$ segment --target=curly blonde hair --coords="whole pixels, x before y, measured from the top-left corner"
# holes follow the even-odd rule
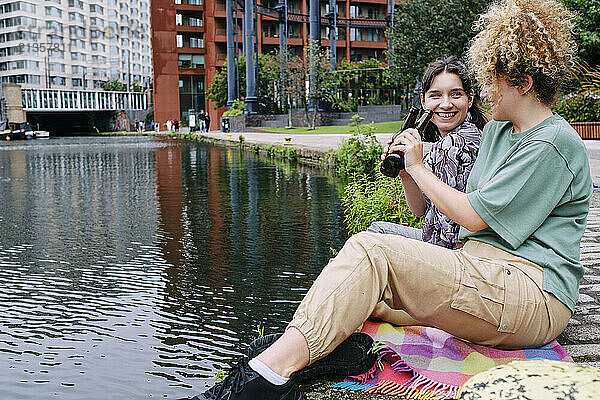
[[[526,75],[533,77],[533,88],[538,99],[544,104],[549,105],[553,104],[558,93],[569,76],[574,63],[576,45],[572,37],[574,15],[557,0],[500,0],[491,4],[486,13],[482,14],[473,26],[479,32],[473,39],[467,54],[468,61],[473,72],[480,82],[492,81],[496,83],[499,76],[505,77],[510,84],[517,86],[523,83]]]

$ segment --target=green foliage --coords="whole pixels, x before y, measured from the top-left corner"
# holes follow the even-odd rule
[[[255,65],[258,75],[257,85],[258,91],[257,96],[262,97],[273,98],[277,82],[279,82],[279,68],[277,58],[272,54],[258,54],[257,61]],[[227,106],[227,68],[222,68],[215,76],[208,89],[207,93],[207,97],[211,100],[216,102],[216,107]],[[245,57],[241,56],[238,59],[239,82],[240,98],[245,98],[246,94],[246,62]]]
[[[365,127],[360,124],[365,120],[357,114],[354,115],[350,124],[353,131],[352,135],[346,140],[343,140],[336,151],[328,153],[327,160],[333,162],[336,172],[342,175],[361,174],[368,175],[372,174],[374,168],[379,162],[383,147],[372,133],[375,128],[372,123]]]
[[[149,130],[150,129],[151,121],[153,120],[154,116],[154,115],[153,111],[151,111],[147,113],[145,117],[145,129]]]
[[[242,100],[238,99],[236,99],[229,110],[224,112],[222,116],[236,116],[243,115],[243,114],[245,110],[245,104]]]
[[[143,91],[143,87],[137,82],[133,82],[131,86],[131,91],[136,92],[141,92]]]
[[[238,138],[240,145],[244,145],[243,144],[245,140],[244,136],[240,134]]]
[[[275,146],[271,145],[266,145],[264,148],[265,151],[269,156],[282,159],[286,159],[290,161],[297,161],[298,157],[297,149],[293,147],[280,145]]]
[[[257,334],[256,340],[257,339],[264,337],[264,326],[262,326],[259,324],[258,324],[255,329],[255,333]]]
[[[113,79],[105,82],[102,84],[102,88],[106,91],[126,91],[127,88],[125,84],[121,82],[117,79]]]
[[[445,55],[454,55],[461,57],[474,33],[470,27],[489,2],[488,0],[413,0],[399,2],[395,7],[393,32],[391,38],[393,45],[393,52],[388,54],[388,58],[394,63],[397,76],[396,81],[407,84],[415,82],[415,78],[420,78],[429,62]]]
[[[363,174],[353,174],[345,189],[342,200],[347,228],[350,234],[354,234],[366,230],[373,221],[386,221],[407,224],[416,227],[420,225],[421,219],[414,216],[407,205],[400,178],[390,179],[377,171],[375,177]]]
[[[591,92],[586,92],[582,93],[574,94],[564,96],[560,101],[558,107],[556,107],[555,111],[568,121],[571,122],[589,122],[600,121],[600,94],[596,94]]]
[[[228,374],[227,372],[221,369],[219,369],[215,375],[214,379],[214,383],[218,383],[222,381]]]
[[[598,65],[600,62],[600,2],[597,0],[561,0],[567,7],[577,13],[576,23],[577,29],[575,33],[575,37],[578,44],[578,55],[581,60],[593,65]]]
[[[358,114],[354,114],[349,125],[353,133],[360,135],[365,135],[369,136],[373,135],[375,131],[375,127],[374,122],[372,122],[365,126],[360,124],[366,120]]]

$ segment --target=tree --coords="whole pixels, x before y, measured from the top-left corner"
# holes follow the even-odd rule
[[[577,13],[576,23],[577,29],[575,37],[579,47],[578,51],[579,59],[593,66],[600,64],[600,2],[597,0],[562,0],[565,5],[571,10]]]
[[[394,64],[397,75],[397,82],[407,85],[415,82],[415,78],[420,79],[427,65],[435,59],[447,55],[454,55],[461,57],[474,33],[471,28],[473,23],[489,2],[485,0],[414,0],[401,2],[395,6],[393,34],[387,31],[393,45],[393,52],[388,52],[388,57]]]
[[[112,79],[114,80],[107,81],[103,83],[102,88],[107,91],[126,91],[126,85],[118,80],[119,79]]]
[[[257,96],[263,100],[274,101],[277,92],[276,86],[279,81],[279,68],[278,61],[275,55],[271,54],[259,54],[255,66],[258,72],[257,89],[258,91]],[[216,107],[227,106],[228,87],[227,78],[227,69],[223,68],[215,77],[208,88],[208,98],[216,103]],[[238,61],[240,98],[245,98],[246,94],[246,61],[244,56],[239,56]]]

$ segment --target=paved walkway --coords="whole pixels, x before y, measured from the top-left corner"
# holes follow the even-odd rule
[[[587,227],[581,245],[581,259],[586,271],[581,284],[579,301],[576,306],[575,312],[568,326],[559,338],[560,342],[574,358],[578,362],[600,368],[600,141],[590,141],[585,141],[593,179],[596,189],[593,194]],[[287,134],[259,133],[251,132],[226,134],[218,131],[202,134],[223,141],[238,142],[240,135],[244,136],[245,143],[264,145],[280,145],[286,143],[290,143],[298,149],[311,152],[326,153],[329,149],[337,148],[341,141],[351,135],[338,134]],[[376,134],[377,139],[384,144],[392,134]],[[290,142],[286,142],[285,137],[291,137]]]

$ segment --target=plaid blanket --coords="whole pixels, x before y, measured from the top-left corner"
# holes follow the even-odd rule
[[[547,359],[551,360],[574,361],[556,340],[540,348],[517,350],[502,350],[468,343],[436,328],[417,326],[393,326],[387,323],[368,321],[364,325],[362,331],[370,335],[381,348],[379,360],[371,370],[362,376],[351,377],[333,386],[345,389],[402,396],[411,399],[451,399],[456,397],[459,388],[472,376],[496,366],[517,360]]]

